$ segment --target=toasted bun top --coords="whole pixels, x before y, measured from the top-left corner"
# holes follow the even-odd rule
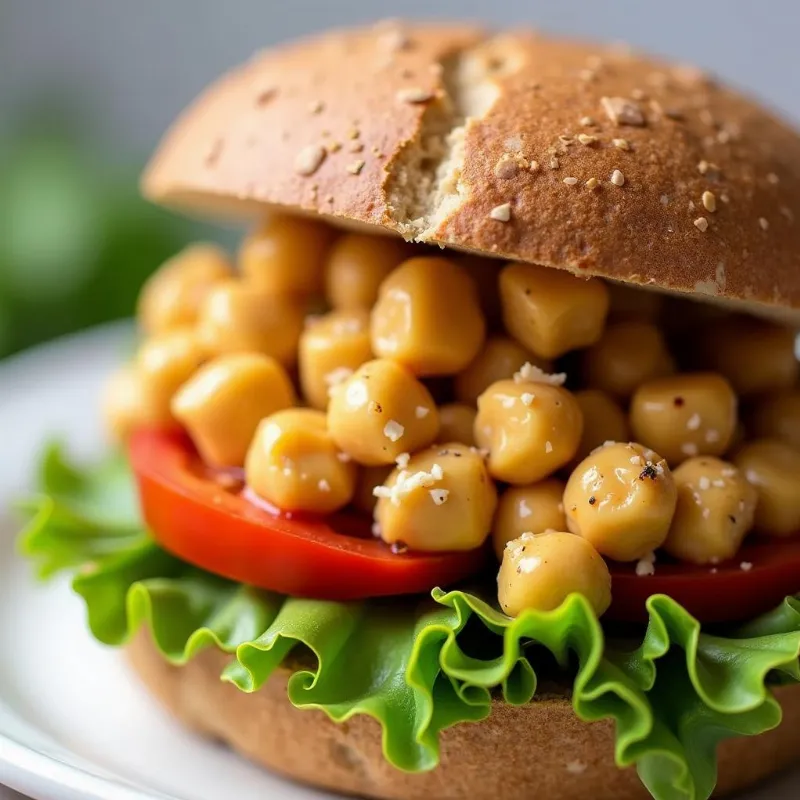
[[[544,38],[530,31],[490,35],[470,26],[390,23],[336,32],[263,53],[218,81],[193,104],[168,134],[144,176],[144,194],[156,201],[190,210],[248,217],[272,208],[325,215],[342,224],[369,224],[424,241],[675,291],[741,301],[748,309],[797,319],[800,307],[800,136],[776,117],[693,68],[657,62],[622,49]]]

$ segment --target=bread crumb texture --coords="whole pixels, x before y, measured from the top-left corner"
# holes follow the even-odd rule
[[[144,176],[144,192],[153,200],[203,214],[255,219],[271,209],[330,216],[332,223],[350,227],[379,226],[411,239],[679,292],[737,301],[748,309],[794,320],[800,303],[800,224],[795,218],[800,202],[800,136],[783,121],[699,70],[653,60],[626,49],[548,38],[531,31],[491,34],[471,26],[390,22],[327,34],[260,53],[210,87],[171,128]]]

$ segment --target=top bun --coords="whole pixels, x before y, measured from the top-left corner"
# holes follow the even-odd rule
[[[215,83],[182,116],[165,139],[144,176],[143,187],[148,198],[187,210],[241,217],[262,215],[266,209],[321,214],[340,224],[377,226],[421,241],[679,292],[737,301],[749,310],[800,321],[800,143],[797,132],[768,112],[694,68],[655,61],[623,49],[552,39],[528,32],[489,34],[470,26],[385,22],[372,27],[335,32],[263,53]]]

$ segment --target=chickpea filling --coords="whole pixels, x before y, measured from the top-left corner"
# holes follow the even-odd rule
[[[644,581],[663,559],[708,566],[734,559],[748,536],[790,537],[800,532],[800,384],[793,329],[702,304],[530,264],[504,263],[412,245],[390,237],[338,232],[319,221],[277,216],[246,237],[235,263],[216,245],[195,244],[173,258],[151,277],[141,292],[137,315],[144,340],[134,360],[109,381],[103,405],[108,429],[120,441],[142,426],[183,428],[205,464],[215,470],[244,476],[246,492],[287,513],[330,514],[346,508],[373,518],[372,531],[397,552],[472,550],[490,539],[499,563],[498,600],[506,614],[554,609],[572,592],[584,594],[599,616],[609,607],[613,587],[608,562],[630,562]]]

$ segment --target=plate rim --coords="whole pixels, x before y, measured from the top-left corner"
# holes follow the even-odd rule
[[[91,800],[180,800],[175,795],[149,789],[139,788],[121,777],[99,775],[86,766],[66,762],[55,755],[35,748],[0,730],[0,776],[2,785],[31,797],[53,798],[66,796]],[[83,342],[107,338],[122,341],[125,335],[133,332],[132,320],[123,318],[59,337],[39,345],[28,348],[3,360],[0,364],[0,381],[8,380],[36,369],[35,362],[64,350],[80,347]]]
[[[63,796],[66,789],[70,796],[87,800],[179,800],[175,795],[140,789],[122,779],[101,776],[80,765],[68,763],[16,740],[8,734],[0,731],[0,774],[2,785],[31,797],[50,797]]]
[[[9,373],[30,368],[28,362],[37,360],[49,351],[58,351],[62,349],[68,349],[78,345],[84,340],[99,339],[103,337],[109,340],[120,337],[124,334],[135,334],[137,325],[132,317],[124,317],[94,325],[88,328],[62,335],[41,343],[27,347],[15,353],[0,359],[0,379]]]

